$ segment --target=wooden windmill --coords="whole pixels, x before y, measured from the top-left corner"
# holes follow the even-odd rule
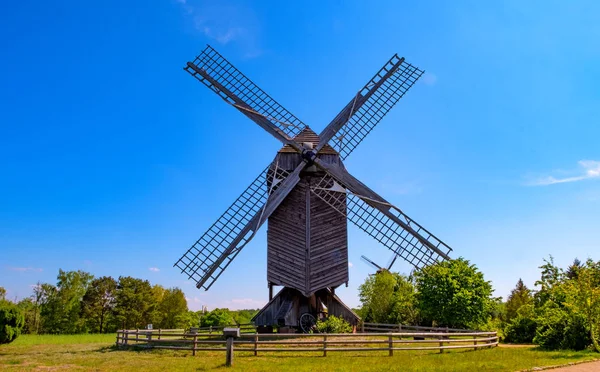
[[[424,72],[395,54],[318,135],[305,124],[271,98],[211,47],[207,46],[193,62],[188,62],[184,69],[235,108],[284,144],[274,159],[236,200],[174,265],[197,283],[197,287],[208,290],[264,223],[268,220],[267,242],[268,246],[267,278],[270,302],[254,317],[255,325],[309,328],[317,316],[325,312],[342,317],[355,324],[359,319],[335,294],[334,289],[348,281],[347,219],[352,222],[397,255],[417,268],[448,258],[451,248],[349,173],[342,163],[394,105],[417,81]],[[273,297],[273,286],[285,287]]]

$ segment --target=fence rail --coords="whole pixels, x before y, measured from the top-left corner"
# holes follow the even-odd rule
[[[260,352],[318,352],[325,356],[330,352],[340,352],[359,351],[363,352],[378,351],[388,351],[390,357],[395,351],[416,350],[437,350],[441,353],[450,349],[476,349],[494,347],[498,345],[498,338],[496,332],[435,332],[429,329],[429,332],[405,332],[338,334],[241,334],[240,338],[233,340],[233,350],[240,352],[252,352],[255,356]],[[118,330],[116,341],[117,346],[133,346],[162,349],[189,350],[195,355],[197,351],[227,351],[226,342],[221,333],[185,332],[178,330]]]
[[[468,333],[481,332],[476,330],[462,329],[451,328],[445,327],[438,327],[416,326],[397,324],[368,323],[367,323],[361,323],[360,328],[361,333],[365,333],[366,331],[387,332],[397,332],[402,333],[408,331],[421,331],[453,333]]]

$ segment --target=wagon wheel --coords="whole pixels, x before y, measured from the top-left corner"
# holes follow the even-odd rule
[[[313,331],[316,324],[316,319],[312,314],[308,313],[303,313],[305,314],[302,314],[299,321],[301,330],[305,333],[310,333]]]

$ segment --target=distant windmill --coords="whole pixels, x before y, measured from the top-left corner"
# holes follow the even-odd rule
[[[379,265],[367,257],[363,255],[361,255],[361,259],[365,262],[376,268],[378,273],[384,271],[390,271],[398,256],[397,254],[394,254],[388,263],[387,266],[383,267]]]
[[[424,72],[395,54],[318,135],[263,91],[209,45],[193,62],[188,62],[184,69],[233,107],[253,121],[283,144],[273,160],[238,198],[174,265],[197,283],[197,287],[208,290],[267,220],[267,279],[269,290],[269,303],[252,319],[257,326],[297,327],[307,332],[323,312],[343,318],[356,325],[359,317],[335,295],[335,288],[349,281],[348,263],[347,220],[351,221],[394,253],[394,260],[398,256],[418,268],[449,258],[450,247],[349,173],[342,163],[388,112],[418,80]],[[242,157],[251,157],[256,148],[246,143],[225,144]],[[229,165],[211,156],[212,167],[204,174],[209,179],[211,173]],[[375,154],[369,154],[371,163],[384,161]],[[273,297],[273,286],[285,287]],[[239,272],[238,277],[243,280],[245,272]]]

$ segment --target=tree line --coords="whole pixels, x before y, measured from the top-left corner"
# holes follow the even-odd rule
[[[369,322],[446,327],[497,331],[503,341],[515,343],[533,343],[547,349],[568,349],[581,350],[588,347],[600,352],[598,341],[600,329],[600,261],[588,260],[584,263],[576,259],[566,270],[556,267],[551,256],[540,268],[542,277],[535,283],[539,290],[530,290],[520,279],[505,302],[493,295],[493,288],[476,266],[461,258],[437,263],[407,275],[381,270],[367,278],[359,288],[359,295],[362,305],[358,311],[364,321]]]
[[[166,288],[157,284],[152,285],[149,281],[128,276],[121,276],[117,279],[107,276],[95,278],[92,274],[82,271],[59,271],[56,284],[39,283],[33,287],[32,295],[15,303],[5,300],[6,291],[0,286],[0,309],[6,309],[7,314],[20,314],[23,320],[18,333],[46,334],[105,333],[114,332],[118,329],[146,328],[148,324],[152,324],[153,328],[174,329],[188,329],[192,327],[227,325],[248,323],[257,310],[231,311],[227,309],[216,309],[210,312],[190,311],[183,291],[179,288]],[[2,323],[2,314],[0,310],[0,323]]]

